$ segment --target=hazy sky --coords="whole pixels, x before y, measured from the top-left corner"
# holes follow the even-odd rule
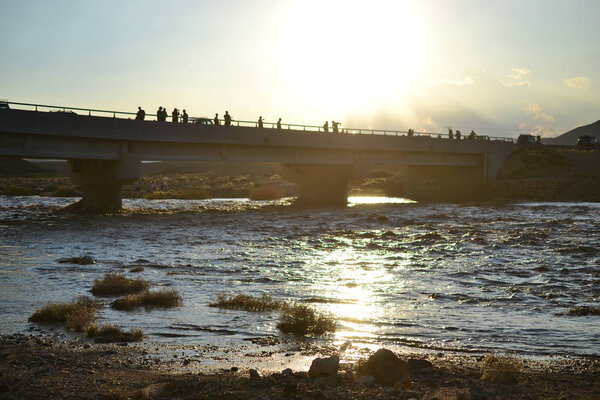
[[[256,120],[261,114],[265,120],[320,125],[326,120],[339,120],[346,127],[440,131],[449,127],[497,136],[514,136],[519,132],[533,132],[551,136],[600,119],[600,0],[398,0],[394,1],[226,0],[171,0],[167,1],[111,0],[0,0],[0,98],[23,102],[133,111],[140,105],[151,114],[160,106],[185,108],[191,116],[213,116],[228,109],[235,119]]]

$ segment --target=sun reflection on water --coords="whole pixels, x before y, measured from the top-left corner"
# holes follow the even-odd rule
[[[364,204],[407,204],[416,203],[416,201],[404,198],[395,197],[375,196],[353,196],[348,198],[348,206],[352,207],[352,206]]]
[[[383,268],[385,255],[372,253],[364,253],[352,248],[333,249],[323,254],[321,260],[327,267],[328,279],[335,284],[325,284],[318,289],[324,297],[332,301],[327,305],[326,310],[334,314],[340,321],[340,326],[336,334],[337,339],[350,338],[370,338],[374,336],[378,327],[370,322],[381,318],[377,317],[384,312],[384,308],[374,300],[378,297],[373,289],[380,287],[382,283],[391,281],[393,277],[387,268]]]

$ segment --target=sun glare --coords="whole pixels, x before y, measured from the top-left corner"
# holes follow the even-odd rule
[[[424,31],[420,31],[415,14],[410,3],[401,1],[327,1],[319,2],[303,1],[290,4],[286,22],[287,33],[284,44],[289,80],[294,86],[295,93],[302,93],[329,110],[339,113],[347,113],[360,110],[367,106],[385,103],[392,98],[401,98],[409,89],[419,70]]]

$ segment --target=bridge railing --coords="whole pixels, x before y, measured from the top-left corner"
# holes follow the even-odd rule
[[[127,118],[135,117],[138,113],[121,111],[94,109],[63,106],[37,104],[16,102],[1,100],[0,103],[10,105],[19,106],[19,108],[32,109],[36,111],[49,111],[71,113],[85,113],[89,116],[107,116]],[[355,128],[341,128],[338,133],[358,135],[408,136],[410,131]],[[326,129],[322,126],[284,123],[282,121],[280,130],[287,130],[324,133]],[[412,136],[416,136],[438,138],[448,138],[447,134],[432,132],[422,132],[412,131]],[[258,121],[232,120],[231,125],[242,127],[252,127],[257,128],[259,125]],[[493,137],[484,135],[480,135],[475,138],[487,140],[513,142],[513,138],[503,137]],[[189,117],[190,123],[203,123],[212,124],[215,118],[196,117]],[[263,122],[263,127],[268,128],[277,129],[278,122]],[[152,114],[146,113],[145,117],[157,117],[157,114]],[[224,120],[219,118],[219,124],[223,126]],[[332,133],[333,129],[329,127],[327,132]],[[466,136],[462,139],[467,139]]]

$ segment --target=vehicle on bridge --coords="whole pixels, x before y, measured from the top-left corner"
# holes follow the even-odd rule
[[[523,145],[527,146],[536,145],[541,145],[541,138],[542,137],[533,135],[525,134],[520,134],[517,140],[517,145]]]
[[[194,117],[190,118],[191,123],[203,125],[212,125],[214,124],[213,120],[209,119],[210,118],[197,117]]]
[[[598,148],[600,147],[596,137],[587,135],[579,136],[576,145],[579,148],[588,148],[586,149],[594,148]]]

